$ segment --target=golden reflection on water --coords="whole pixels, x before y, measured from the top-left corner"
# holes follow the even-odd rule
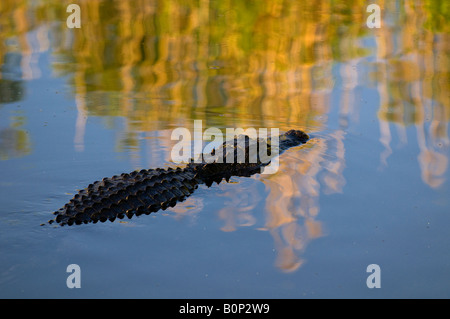
[[[316,220],[319,210],[318,200],[320,193],[320,185],[317,174],[323,170],[323,158],[325,143],[324,139],[313,139],[300,160],[297,154],[286,154],[280,164],[280,174],[268,175],[264,182],[269,191],[266,203],[267,212],[266,227],[273,236],[278,254],[276,263],[279,268],[285,271],[293,271],[300,267],[303,261],[299,258],[298,253],[302,252],[309,241],[322,235],[322,227],[320,222]]]
[[[324,235],[318,219],[320,193],[342,192],[345,181],[345,132],[350,122],[357,122],[360,111],[367,103],[355,91],[362,86],[376,88],[379,97],[378,116],[380,142],[384,148],[380,155],[380,166],[385,167],[392,152],[392,129],[402,143],[417,143],[420,151],[418,156],[423,182],[434,188],[442,184],[448,168],[448,122],[450,118],[449,82],[449,7],[438,1],[377,1],[383,12],[381,29],[367,29],[366,1],[316,1],[311,4],[303,1],[263,1],[249,3],[245,1],[85,1],[80,3],[82,20],[80,29],[68,29],[65,23],[66,7],[73,1],[22,1],[2,0],[0,7],[0,105],[20,101],[25,81],[40,78],[39,58],[49,50],[52,55],[52,69],[56,76],[69,76],[78,115],[75,121],[74,147],[78,151],[84,151],[84,134],[88,116],[121,116],[127,123],[116,148],[140,150],[139,133],[157,132],[161,144],[145,144],[149,154],[159,154],[162,148],[167,151],[165,160],[170,161],[170,128],[181,126],[190,128],[194,119],[202,119],[208,127],[275,127],[285,130],[295,127],[317,132],[327,129],[332,93],[338,83],[340,90],[337,128],[325,137],[316,137],[303,147],[300,159],[289,153],[284,155],[279,173],[261,178],[267,190],[265,229],[272,235],[278,255],[277,266],[286,271],[293,271],[302,265],[300,254],[310,240]],[[234,231],[239,227],[255,225],[259,217],[251,214],[260,199],[256,189],[223,192],[230,204],[218,212],[225,231]],[[0,160],[29,154],[32,149],[27,135],[13,116],[7,123],[0,121]],[[182,214],[202,204],[191,200],[174,210]],[[407,126],[414,126],[418,135],[415,141],[406,141]],[[139,156],[131,156],[135,166],[154,166],[160,159],[139,163]],[[363,40],[375,43],[371,49]]]

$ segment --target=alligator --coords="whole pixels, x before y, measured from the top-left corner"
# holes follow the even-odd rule
[[[62,226],[112,221],[116,219],[130,218],[134,216],[145,215],[172,207],[184,200],[194,192],[200,184],[204,184],[209,188],[215,181],[218,185],[224,179],[228,182],[232,176],[248,177],[257,173],[261,173],[262,169],[269,164],[272,158],[292,147],[306,143],[310,137],[301,130],[290,130],[278,136],[278,144],[270,137],[253,139],[245,135],[241,135],[229,141],[225,141],[220,147],[212,150],[208,155],[212,157],[216,157],[214,161],[206,160],[204,155],[197,161],[191,159],[184,168],[167,168],[145,169],[104,178],[89,185],[80,191],[67,203],[61,208],[53,213],[56,217],[48,222],[48,224],[56,223]],[[259,157],[259,149],[263,146],[265,142],[266,152],[273,156]],[[255,161],[251,156],[250,147],[256,144],[258,151]],[[238,154],[243,148],[245,159],[238,158]]]

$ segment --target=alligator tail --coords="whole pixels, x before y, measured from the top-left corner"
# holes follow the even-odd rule
[[[196,171],[188,168],[164,169],[158,168],[138,171],[102,179],[81,190],[64,206],[54,213],[55,218],[49,221],[50,225],[55,222],[61,225],[69,225],[93,222],[104,222],[108,220],[113,221],[117,218],[122,219],[126,216],[130,218],[134,215],[149,214],[153,212],[175,206],[176,203],[182,201],[196,189],[201,181],[195,177]]]

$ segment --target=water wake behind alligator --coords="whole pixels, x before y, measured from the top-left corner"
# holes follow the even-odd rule
[[[192,160],[183,168],[151,169],[145,169],[102,179],[91,184],[81,190],[66,204],[54,213],[55,218],[49,221],[49,224],[56,223],[62,226],[67,225],[76,225],[99,222],[113,221],[117,218],[132,217],[159,211],[174,206],[191,195],[200,184],[211,186],[213,182],[220,183],[224,178],[227,182],[233,176],[250,176],[259,172],[270,163],[270,159],[259,157],[259,149],[264,145],[272,156],[277,155],[292,147],[306,143],[309,138],[307,134],[299,130],[291,130],[279,136],[277,144],[272,138],[262,139],[263,138],[253,139],[247,136],[242,139],[236,138],[223,144],[209,155],[216,155],[217,159],[212,162],[203,160],[199,163]],[[252,148],[257,145],[256,160],[250,158]],[[238,161],[240,153],[245,155],[245,160]],[[244,139],[245,143],[238,143]]]

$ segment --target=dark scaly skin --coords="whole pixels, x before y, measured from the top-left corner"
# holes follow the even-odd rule
[[[255,163],[249,161],[249,143],[267,143],[268,150],[271,150],[271,138],[254,140],[245,135],[245,161],[241,163],[237,162],[237,138],[230,143],[236,146],[226,148],[227,142],[222,145],[222,161],[196,163],[192,161],[184,168],[152,169],[146,169],[103,179],[95,182],[79,192],[66,204],[54,213],[55,218],[49,221],[50,225],[55,222],[61,225],[75,225],[100,222],[113,221],[117,218],[121,219],[126,216],[130,218],[134,215],[149,214],[168,207],[172,207],[192,194],[199,184],[205,184],[209,187],[214,182],[220,183],[224,178],[227,182],[231,176],[250,176],[256,173],[260,173],[262,168],[270,163],[263,161],[258,157]],[[307,134],[298,130],[291,130],[279,136],[279,154],[291,147],[305,143],[310,138]],[[226,151],[231,152],[234,159],[232,163],[226,163]],[[215,150],[210,154],[215,155]]]

